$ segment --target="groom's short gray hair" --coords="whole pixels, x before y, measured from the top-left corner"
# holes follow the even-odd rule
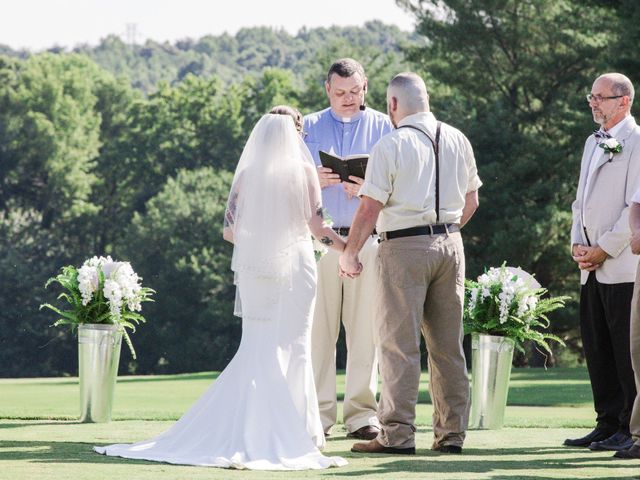
[[[402,72],[393,77],[389,84],[388,90],[393,96],[397,98],[403,109],[414,112],[421,112],[429,111],[429,97],[425,83],[419,75],[413,72]]]

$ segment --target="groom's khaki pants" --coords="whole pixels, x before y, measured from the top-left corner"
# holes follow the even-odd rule
[[[377,280],[376,270],[377,236],[371,236],[362,250],[359,258],[364,265],[363,273],[356,279],[340,278],[338,274],[338,262],[339,254],[331,249],[318,263],[318,287],[312,331],[312,362],[322,424],[325,432],[329,432],[337,419],[336,374],[336,344],[340,330],[340,323],[344,324],[347,353],[345,391],[343,407],[343,416],[346,429],[351,433],[366,425],[378,425],[376,396],[378,379],[378,365],[374,339],[373,325],[374,307],[373,297]]]
[[[382,428],[377,440],[385,446],[407,448],[415,446],[415,414],[421,370],[420,361],[420,333],[424,334],[428,353],[429,387],[434,409],[433,417],[434,447],[445,445],[462,446],[468,422],[469,404],[469,384],[462,345],[463,331],[462,322],[464,286],[464,252],[460,232],[442,235],[405,237],[384,241],[379,246],[379,276],[377,300],[378,310],[376,317],[382,383],[378,417]]]
[[[637,270],[633,293],[631,308],[630,343],[631,359],[634,372],[635,382],[637,392],[631,415],[629,428],[636,445],[640,446],[640,264]]]

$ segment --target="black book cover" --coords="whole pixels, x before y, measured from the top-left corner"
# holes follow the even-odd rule
[[[328,153],[321,150],[319,153],[320,159],[323,167],[329,168],[335,173],[339,174],[341,181],[345,182],[356,183],[347,178],[351,175],[364,179],[369,155],[367,154],[360,154],[350,155],[343,158]]]

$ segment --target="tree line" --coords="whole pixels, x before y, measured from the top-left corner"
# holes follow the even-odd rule
[[[168,44],[127,45],[112,36],[95,48],[79,47],[71,52],[57,50],[35,54],[0,48],[0,227],[0,376],[74,375],[77,370],[76,343],[69,331],[51,328],[52,316],[37,307],[57,294],[42,286],[64,264],[80,265],[86,257],[108,254],[131,263],[146,285],[157,290],[156,302],[143,307],[149,323],[136,331],[137,362],[123,354],[121,373],[163,373],[222,369],[239,343],[240,321],[232,315],[234,291],[229,265],[231,249],[221,238],[223,212],[233,170],[253,123],[273,105],[287,102],[305,113],[326,107],[322,81],[332,60],[348,55],[361,60],[371,81],[367,104],[384,112],[386,83],[398,71],[415,70],[426,79],[435,116],[460,128],[471,140],[484,186],[480,191],[481,208],[465,230],[468,277],[473,278],[487,267],[508,263],[533,273],[552,294],[578,296],[578,274],[569,255],[570,205],[575,194],[582,145],[594,126],[584,97],[597,74],[618,69],[636,82],[640,68],[631,47],[638,32],[632,28],[640,10],[632,1],[516,0],[396,1],[416,16],[416,32],[410,35],[375,21],[362,27],[303,30],[296,36],[266,28],[246,29],[236,34]],[[556,363],[580,361],[577,303],[573,302],[553,316],[553,331],[567,340],[569,348],[556,352]],[[533,353],[517,360],[523,364],[535,364],[540,360]]]

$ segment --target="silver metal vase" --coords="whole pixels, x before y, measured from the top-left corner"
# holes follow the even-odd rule
[[[110,422],[115,387],[118,370],[122,339],[122,333],[116,325],[89,324],[79,325],[78,333],[79,384],[80,388],[80,422],[91,423]]]

